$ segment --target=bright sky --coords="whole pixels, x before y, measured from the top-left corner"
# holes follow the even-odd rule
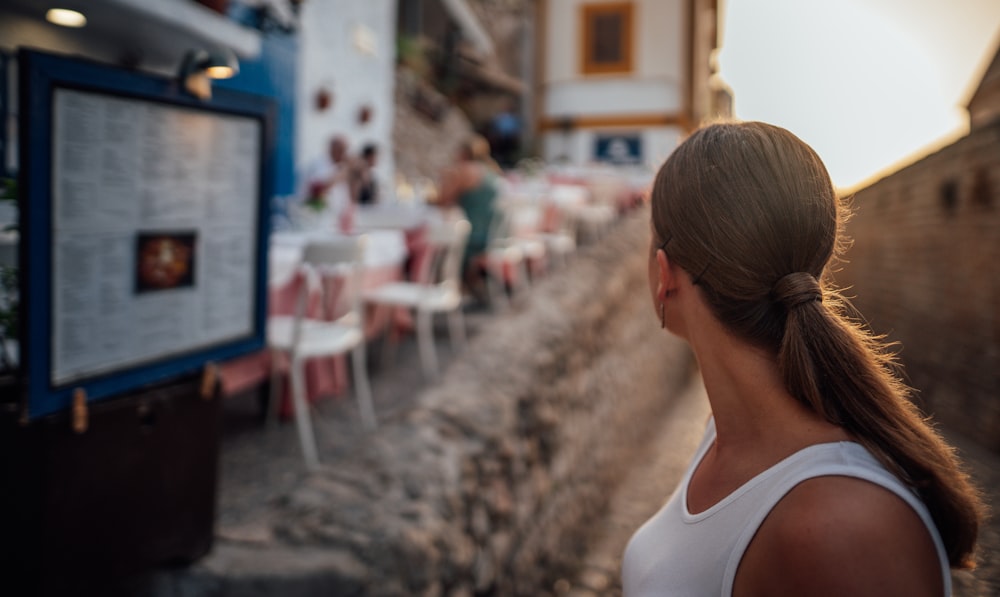
[[[968,125],[963,107],[1000,42],[1000,0],[722,0],[719,5],[724,15],[720,69],[724,80],[734,89],[736,117],[746,120],[761,120],[787,128],[807,142],[822,156],[836,185],[849,188],[964,132]]]

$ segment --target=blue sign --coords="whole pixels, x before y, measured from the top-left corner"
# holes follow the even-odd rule
[[[620,134],[616,135],[597,135],[595,142],[595,149],[594,156],[596,161],[620,165],[638,164],[642,162],[642,149],[641,136],[637,134]]]

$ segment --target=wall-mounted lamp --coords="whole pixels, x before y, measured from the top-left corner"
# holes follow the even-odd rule
[[[185,55],[178,73],[178,78],[186,91],[203,100],[211,99],[211,79],[223,79],[230,78],[239,73],[239,61],[233,52],[227,49],[205,50],[189,50]]]
[[[67,27],[76,28],[84,27],[87,22],[85,15],[78,11],[64,8],[52,8],[46,11],[46,20],[56,25]]]

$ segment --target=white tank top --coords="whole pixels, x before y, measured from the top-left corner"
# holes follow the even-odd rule
[[[691,476],[715,439],[716,431],[713,419],[708,425],[702,442],[681,482],[668,502],[633,535],[624,553],[622,574],[624,597],[678,597],[731,596],[736,572],[745,551],[760,525],[771,510],[791,489],[805,480],[821,476],[849,476],[869,481],[887,489],[906,501],[920,517],[930,533],[939,556],[945,596],[951,596],[951,574],[946,552],[929,512],[916,494],[887,470],[860,443],[844,442],[813,445],[799,451],[759,474],[707,510],[691,515],[686,500]]]

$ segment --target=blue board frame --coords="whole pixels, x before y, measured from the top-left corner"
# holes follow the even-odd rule
[[[266,312],[267,248],[275,146],[274,135],[276,108],[272,99],[217,88],[210,101],[201,101],[185,93],[176,80],[130,71],[95,62],[30,50],[19,51],[20,133],[20,215],[21,247],[19,259],[22,313],[20,330],[23,396],[27,418],[33,419],[69,409],[75,389],[83,389],[89,402],[105,399],[142,387],[199,371],[208,362],[220,361],[261,349],[265,346]],[[69,89],[135,99],[215,113],[249,117],[260,121],[260,155],[257,212],[256,272],[253,314],[253,332],[248,336],[149,363],[140,364],[58,386],[51,385],[52,343],[53,196],[52,191],[53,102],[56,89]]]

